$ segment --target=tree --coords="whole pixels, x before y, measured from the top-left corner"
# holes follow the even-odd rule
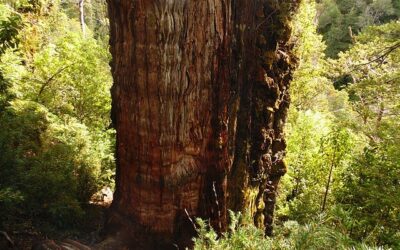
[[[84,5],[84,0],[79,0],[78,4],[79,6],[80,18],[80,22],[83,36],[85,37],[86,35],[86,26],[85,22]]]
[[[17,13],[13,13],[10,9],[3,5],[0,5],[0,9],[2,14],[0,16],[0,56],[4,54],[7,49],[12,48],[17,46],[19,42],[18,39],[18,30],[22,27],[21,17]],[[8,106],[9,101],[12,99],[13,95],[10,90],[10,82],[5,79],[2,70],[0,70],[0,112],[3,112],[6,106]]]
[[[117,133],[117,165],[115,197],[107,224],[109,231],[118,232],[120,239],[114,242],[128,241],[141,249],[189,245],[194,230],[191,218],[197,216],[209,219],[212,226],[221,232],[226,228],[226,209],[237,211],[249,210],[258,226],[264,226],[266,235],[271,235],[276,192],[279,179],[287,171],[283,159],[286,145],[283,134],[283,129],[289,104],[289,84],[296,61],[291,52],[290,36],[292,15],[297,8],[298,1],[167,1],[108,0],[111,34],[112,69],[114,84],[112,88],[112,117]]]
[[[400,223],[399,175],[400,171],[399,158],[399,137],[397,132],[400,128],[399,107],[398,97],[400,96],[400,50],[399,42],[400,34],[400,22],[394,21],[383,25],[368,27],[356,37],[357,41],[351,49],[339,55],[334,75],[336,79],[345,79],[346,75],[348,81],[342,81],[349,94],[353,109],[357,115],[354,129],[366,138],[367,143],[362,154],[356,156],[353,163],[343,174],[342,178],[344,185],[335,196],[345,209],[349,211],[355,223],[351,225],[351,236],[358,239],[365,239],[369,242],[378,242],[378,244],[399,249],[400,241],[398,230]]]
[[[318,5],[319,19],[318,29],[322,33],[327,44],[326,54],[330,57],[337,58],[339,52],[347,50],[354,42],[354,38],[353,34],[356,35],[366,27],[389,22],[391,20],[397,20],[400,16],[400,2],[397,0],[376,0],[372,1],[362,0],[355,1],[351,0],[320,0]]]
[[[289,111],[286,129],[288,145],[287,149],[288,153],[286,159],[288,166],[288,172],[282,180],[277,207],[277,216],[280,223],[286,220],[295,220],[302,224],[308,223],[321,213],[322,204],[329,204],[329,209],[333,199],[331,195],[337,187],[337,173],[344,169],[346,165],[342,158],[349,147],[343,147],[347,144],[345,139],[346,129],[342,117],[348,117],[350,108],[347,101],[347,93],[335,89],[331,81],[327,78],[326,73],[330,71],[324,52],[326,46],[322,39],[322,35],[318,34],[316,20],[317,12],[315,0],[303,0],[293,21],[294,30],[292,35],[295,42],[294,52],[299,59],[299,64],[293,76],[293,80],[291,84],[291,107]]]

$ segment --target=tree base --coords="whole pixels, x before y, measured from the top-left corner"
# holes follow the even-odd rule
[[[179,231],[180,232],[174,232],[174,234],[170,235],[152,232],[150,229],[143,226],[138,223],[133,219],[118,212],[113,210],[111,210],[107,220],[103,234],[105,235],[103,241],[95,245],[92,249],[101,250],[128,249],[131,250],[154,250],[161,249],[170,250],[183,249],[193,246],[192,238],[195,236],[195,231],[192,224],[187,223],[184,219]]]

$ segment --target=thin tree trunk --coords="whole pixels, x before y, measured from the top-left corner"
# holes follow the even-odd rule
[[[79,0],[78,6],[79,5],[80,21],[83,37],[87,36],[86,35],[86,27],[85,23],[84,8],[84,0]]]
[[[375,125],[376,131],[378,131],[381,125],[383,117],[384,117],[385,107],[384,103],[382,102],[379,103],[379,108],[378,115],[376,121],[376,127]]]
[[[335,165],[334,160],[332,160],[329,173],[328,178],[325,189],[323,200],[321,211],[324,212],[326,208],[327,198],[329,193],[330,187],[330,186],[332,179],[333,170]]]
[[[237,211],[250,210],[266,229],[266,234],[272,234],[272,220],[277,186],[280,178],[286,171],[282,157],[286,146],[283,136],[283,128],[289,103],[288,89],[294,63],[289,43],[290,31],[290,18],[297,6],[296,1],[284,1],[278,4],[273,1],[187,0],[178,1],[156,0],[108,0],[111,34],[112,71],[115,83],[112,89],[112,117],[117,133],[117,158],[116,193],[107,223],[108,232],[119,232],[114,236],[139,249],[164,249],[189,246],[195,232],[191,219],[197,216],[209,219],[217,231],[224,231],[227,223],[226,213],[228,208]],[[102,246],[118,244],[111,241],[106,241]]]

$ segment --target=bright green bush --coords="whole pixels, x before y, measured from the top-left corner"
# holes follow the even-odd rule
[[[92,195],[99,188],[99,174],[101,167],[101,157],[94,149],[89,132],[86,127],[79,123],[73,118],[63,121],[51,113],[43,106],[33,102],[19,101],[14,101],[5,114],[1,115],[0,124],[0,150],[2,154],[0,161],[0,190],[4,193],[0,197],[0,204],[8,203],[9,211],[2,211],[2,216],[18,211],[33,218],[46,218],[60,226],[77,223],[84,213],[82,209]],[[15,208],[9,205],[15,201]]]
[[[313,220],[306,224],[302,225],[295,221],[288,221],[276,227],[274,237],[265,237],[264,232],[260,229],[255,227],[249,218],[231,213],[231,222],[228,232],[219,237],[215,231],[208,226],[207,222],[197,218],[197,227],[198,236],[194,240],[194,250],[290,250],[300,250],[347,249],[380,249],[380,248],[368,246],[366,244],[353,241],[346,233],[343,229],[344,227],[339,220],[332,216],[322,215],[318,216]]]
[[[366,148],[364,154],[360,156],[354,163],[342,176],[343,181],[345,184],[336,194],[337,199],[343,208],[347,210],[354,223],[348,226],[349,230],[351,229],[351,236],[356,239],[362,239],[368,242],[377,242],[382,245],[386,245],[395,249],[400,248],[400,183],[399,179],[400,173],[400,159],[397,149],[398,141],[394,146],[392,142],[387,141],[375,147]]]
[[[78,20],[69,19],[58,1],[13,1],[0,4],[0,104],[0,208],[0,222],[12,224],[14,219],[21,218],[60,227],[72,226],[82,223],[91,195],[105,185],[112,186],[114,171],[114,131],[110,128],[110,96],[109,89],[112,82],[109,65],[110,56],[104,43],[93,38],[89,29],[86,37],[82,36]]]

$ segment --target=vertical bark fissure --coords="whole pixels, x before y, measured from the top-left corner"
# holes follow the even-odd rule
[[[332,158],[331,163],[328,176],[327,182],[325,188],[321,210],[321,212],[324,212],[326,207],[327,199],[329,192],[330,187],[332,180],[333,170],[335,166],[335,155],[334,153],[333,160]]]
[[[254,45],[253,38],[250,27],[254,24],[254,11],[256,7],[254,0],[249,2],[243,1],[233,1],[233,14],[232,18],[233,26],[232,70],[232,92],[237,92],[233,97],[232,103],[237,103],[237,114],[233,113],[231,119],[236,118],[237,122],[236,133],[231,136],[235,138],[235,145],[233,159],[233,163],[230,172],[228,181],[229,197],[229,209],[236,211],[244,211],[249,202],[247,187],[249,182],[249,173],[248,169],[249,163],[249,153],[251,120],[251,116],[250,112],[251,108],[252,88],[253,64],[252,59]]]

